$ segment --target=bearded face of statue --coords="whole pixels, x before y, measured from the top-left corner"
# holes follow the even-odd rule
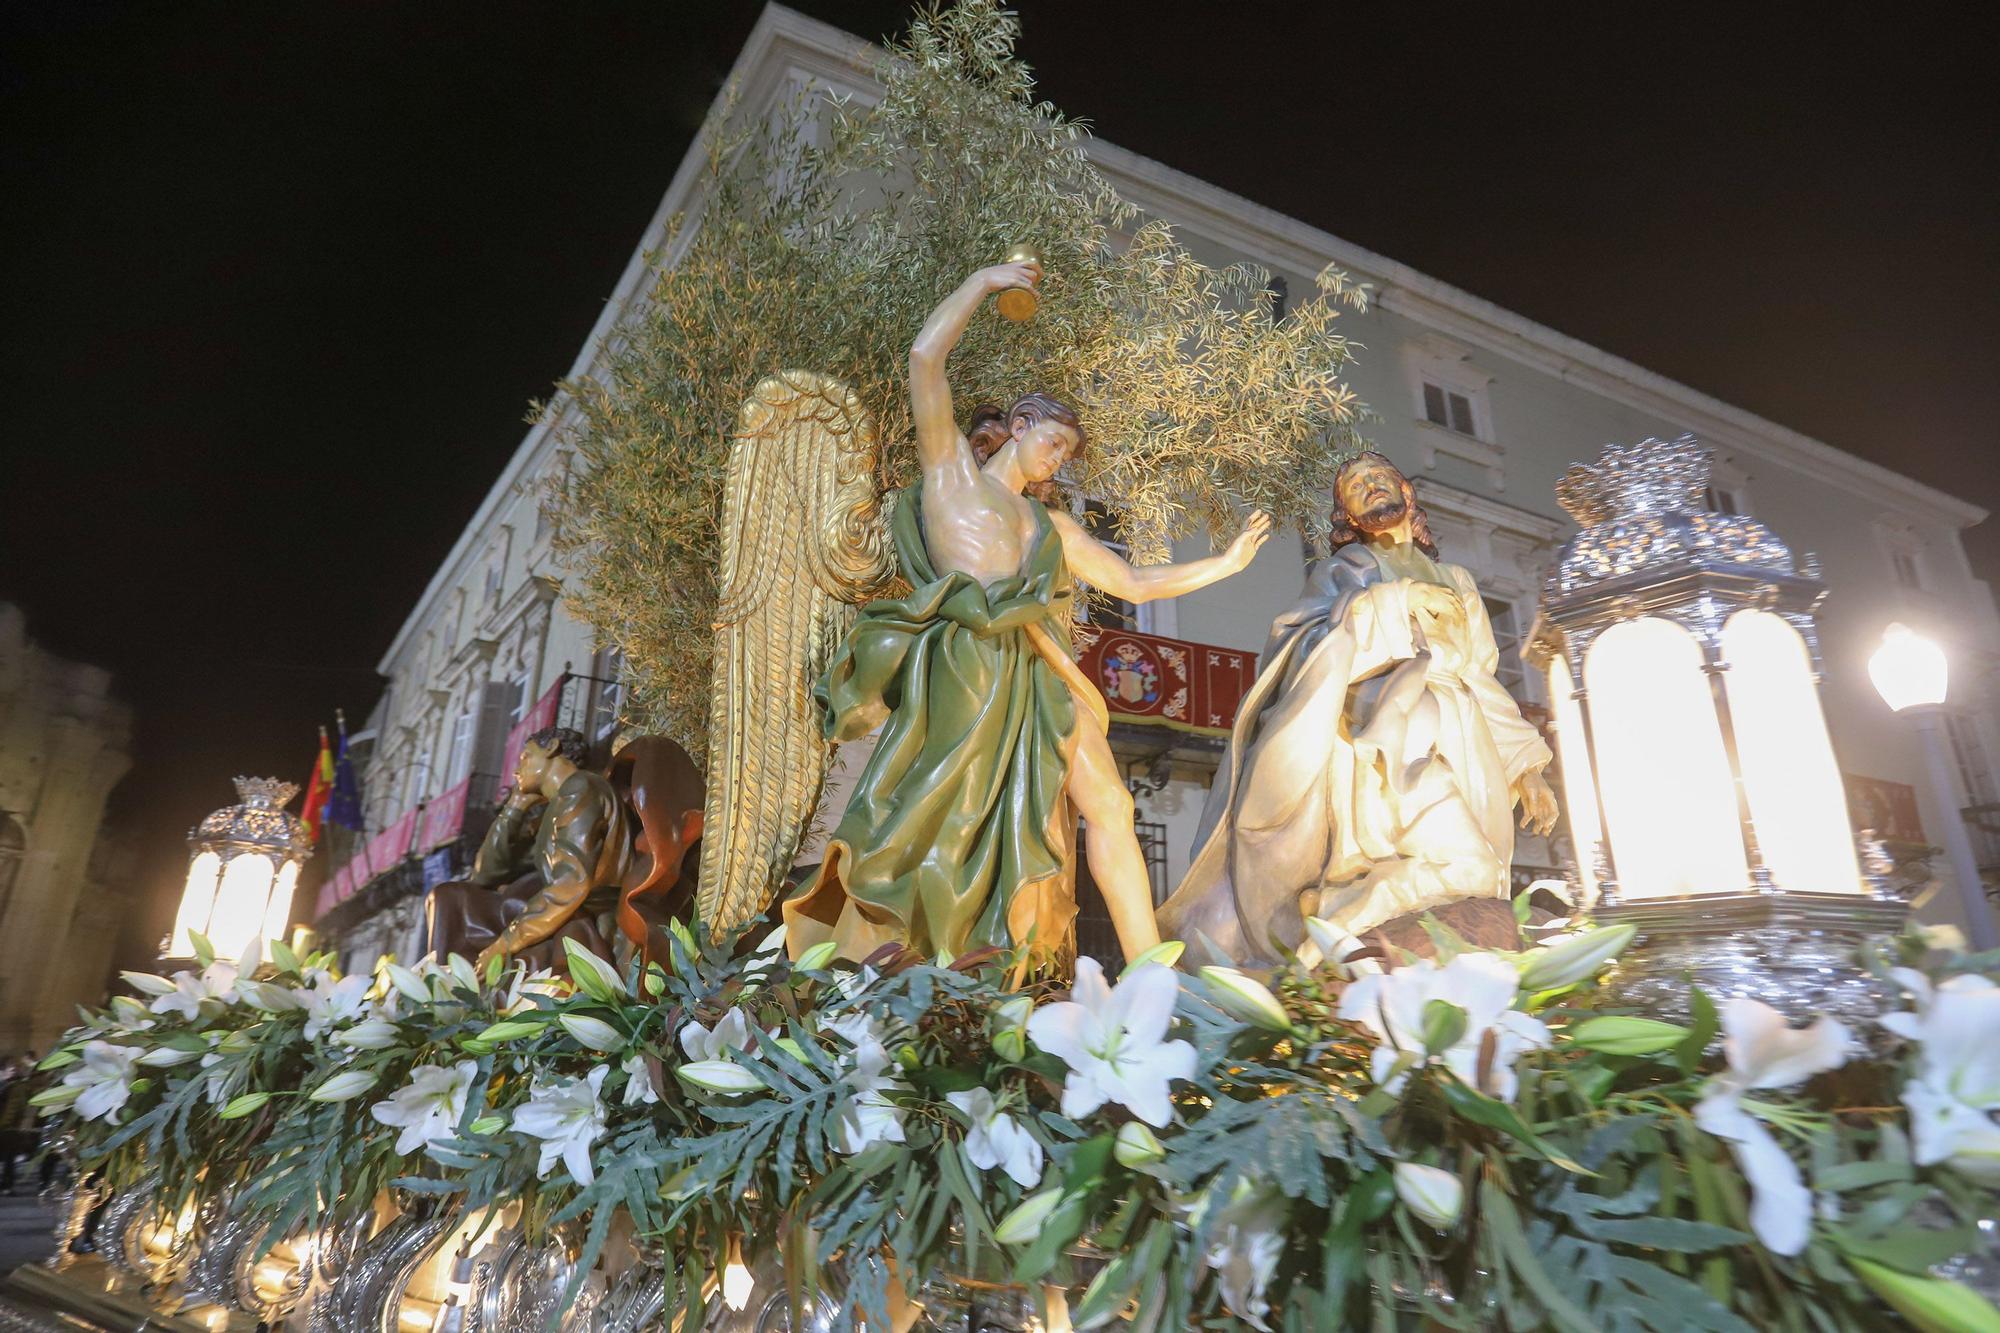
[[[1340,472],[1336,485],[1337,499],[1350,523],[1362,532],[1373,534],[1389,530],[1408,517],[1414,504],[1414,497],[1409,483],[1393,465],[1370,456],[1364,456]]]

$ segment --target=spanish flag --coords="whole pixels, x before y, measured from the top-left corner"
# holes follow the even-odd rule
[[[309,830],[312,841],[316,844],[323,826],[323,813],[332,795],[335,774],[334,761],[326,729],[322,725],[319,729],[320,748],[309,781],[301,817]]]

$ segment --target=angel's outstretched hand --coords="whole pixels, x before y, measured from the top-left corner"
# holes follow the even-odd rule
[[[1243,531],[1232,543],[1228,551],[1231,561],[1239,571],[1249,565],[1259,549],[1269,538],[1272,527],[1272,519],[1264,510],[1253,511]]]

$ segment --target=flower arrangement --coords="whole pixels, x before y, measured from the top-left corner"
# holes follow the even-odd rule
[[[1632,928],[1586,931],[1516,954],[1477,952],[1435,926],[1436,958],[1386,962],[1317,920],[1304,954],[1271,978],[1214,966],[1183,977],[1168,943],[1111,978],[1082,958],[1072,988],[1005,988],[1005,957],[989,951],[928,964],[888,948],[855,971],[816,955],[788,962],[778,937],[704,944],[676,930],[669,964],[620,970],[571,944],[568,979],[451,961],[339,978],[325,956],[217,964],[169,978],[139,974],[44,1062],[55,1080],[35,1101],[69,1128],[83,1167],[126,1185],[153,1171],[166,1208],[218,1190],[280,1234],[364,1211],[387,1186],[436,1197],[468,1215],[517,1199],[530,1226],[581,1225],[579,1280],[618,1217],[666,1254],[667,1308],[697,1320],[716,1292],[744,1295],[734,1256],[779,1260],[796,1301],[822,1290],[844,1314],[884,1328],[892,1302],[937,1273],[1011,1283],[1065,1306],[1075,1327],[1180,1328],[1217,1318],[1270,1328],[1826,1329],[1883,1326],[1891,1309],[1921,1329],[2000,1329],[2000,1314],[1972,1289],[1931,1270],[1978,1247],[2000,1200],[2000,988],[1964,955],[1922,970],[1923,943],[1912,935],[1884,973],[1911,1001],[1867,1034],[1825,1018],[1801,1029],[1747,998],[1715,1006],[1697,992],[1685,1027],[1610,1007],[1596,979]]]

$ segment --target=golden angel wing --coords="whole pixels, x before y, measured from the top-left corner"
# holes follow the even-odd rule
[[[742,406],[732,438],[722,515],[722,540],[705,811],[697,912],[716,933],[749,920],[765,909],[786,875],[821,794],[830,753],[811,689],[854,622],[855,605],[871,596],[894,571],[875,475],[878,441],[873,418],[844,382],[809,372],[786,371],[762,380]]]

